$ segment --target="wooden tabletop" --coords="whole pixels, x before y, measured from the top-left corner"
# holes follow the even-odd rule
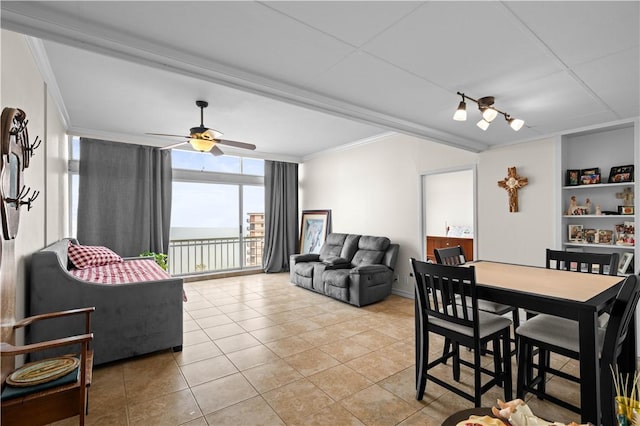
[[[618,276],[614,276],[573,272],[529,266],[517,265],[486,261],[478,261],[467,264],[475,267],[476,277],[476,282],[484,285],[539,294],[547,296],[582,302],[587,301],[620,282],[623,278]]]

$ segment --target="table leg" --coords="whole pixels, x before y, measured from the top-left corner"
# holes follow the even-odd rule
[[[584,423],[590,422],[594,424],[600,424],[601,409],[600,398],[600,378],[599,357],[598,350],[595,343],[598,324],[598,319],[597,312],[584,310],[580,313],[579,324],[580,375],[581,380],[580,389],[581,422]]]

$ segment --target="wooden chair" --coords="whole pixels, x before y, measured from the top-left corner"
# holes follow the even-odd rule
[[[608,266],[608,275],[617,275],[618,259],[618,253],[595,253],[562,251],[546,249],[546,268],[551,270],[552,262],[555,262],[554,267],[557,270],[562,270],[604,274]]]
[[[531,348],[536,347],[579,360],[579,330],[578,323],[572,320],[541,314],[527,321],[515,330],[519,336],[519,345],[520,357],[518,365],[517,386],[517,397],[522,398],[528,393],[532,393],[539,397],[580,414],[580,408],[555,396],[548,394],[545,388],[538,385],[545,382],[547,372],[570,381],[579,382],[579,378],[553,368],[547,363],[540,363],[537,377],[530,377],[529,369],[533,362],[531,355]],[[632,275],[626,278],[613,304],[607,326],[598,333],[596,344],[600,353],[600,387],[603,418],[598,424],[615,424],[613,382],[609,365],[616,365],[630,323],[633,318],[640,295],[640,283],[637,276]]]
[[[416,399],[422,400],[428,379],[474,403],[476,407],[480,407],[482,394],[496,385],[503,387],[505,400],[510,400],[512,396],[510,345],[509,341],[511,321],[507,318],[480,311],[479,312],[474,267],[460,267],[422,262],[411,258],[412,267],[415,279],[416,303],[417,362],[416,369]],[[473,368],[474,378],[474,394],[469,394],[456,386],[429,373],[430,369],[446,362],[447,358],[454,358],[453,367],[454,381],[460,381],[460,364]],[[436,333],[452,341],[453,349],[432,361],[428,362],[430,333]],[[494,370],[492,371],[482,366],[480,347],[490,341],[494,344]],[[459,357],[460,345],[474,349],[474,361],[470,362]],[[449,302],[449,295],[460,296],[461,305]],[[481,373],[489,375],[491,379],[483,385],[481,381]]]
[[[42,390],[36,386],[32,392],[9,399],[3,399],[1,405],[1,422],[3,426],[17,425],[24,426],[47,424],[70,417],[79,415],[79,424],[83,426],[88,407],[88,388],[91,382],[93,359],[93,354],[89,346],[93,338],[91,331],[91,313],[95,311],[94,307],[85,308],[38,315],[26,318],[18,322],[13,326],[14,330],[26,327],[38,321],[46,320],[75,315],[84,315],[85,321],[85,334],[68,337],[22,346],[16,346],[4,342],[0,343],[0,353],[3,357],[2,362],[12,361],[16,355],[27,354],[47,349],[68,346],[80,346],[80,362],[77,381]],[[3,383],[3,391],[7,384]]]
[[[434,249],[437,264],[454,265],[461,265],[466,263],[466,257],[463,248],[459,245],[457,246],[444,248],[438,248]],[[498,303],[479,299],[478,302],[478,309],[482,311],[491,313],[497,315],[504,315],[511,312],[514,326],[514,330],[519,324],[519,311],[517,307],[515,307]],[[515,342],[515,348],[512,354],[516,354],[517,346],[517,342]],[[449,349],[445,340],[445,352]],[[486,348],[482,348],[482,354],[486,353]],[[458,299],[456,303],[460,303]]]

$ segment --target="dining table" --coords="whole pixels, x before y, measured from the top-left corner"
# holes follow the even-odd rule
[[[606,310],[615,299],[625,277],[550,269],[541,267],[480,260],[468,263],[463,266],[473,266],[475,270],[477,294],[478,298],[504,304],[539,313],[554,315],[579,322],[580,389],[581,422],[599,424],[602,411],[600,396],[600,379],[599,350],[595,343],[599,324],[598,320],[599,314]],[[632,320],[618,363],[621,372],[634,372],[636,356],[635,331],[635,320]],[[421,338],[416,327],[416,345]]]

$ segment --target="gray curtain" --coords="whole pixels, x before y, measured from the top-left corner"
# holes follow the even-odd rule
[[[298,236],[298,164],[272,161],[266,160],[265,165],[265,238],[263,256],[263,263],[265,272],[280,272],[289,270],[289,256],[298,252],[299,241]]]
[[[122,256],[136,256],[145,251],[167,253],[169,241],[172,177],[170,150],[161,151],[152,147],[81,138],[80,143],[79,182],[77,236],[80,244],[106,246]]]

